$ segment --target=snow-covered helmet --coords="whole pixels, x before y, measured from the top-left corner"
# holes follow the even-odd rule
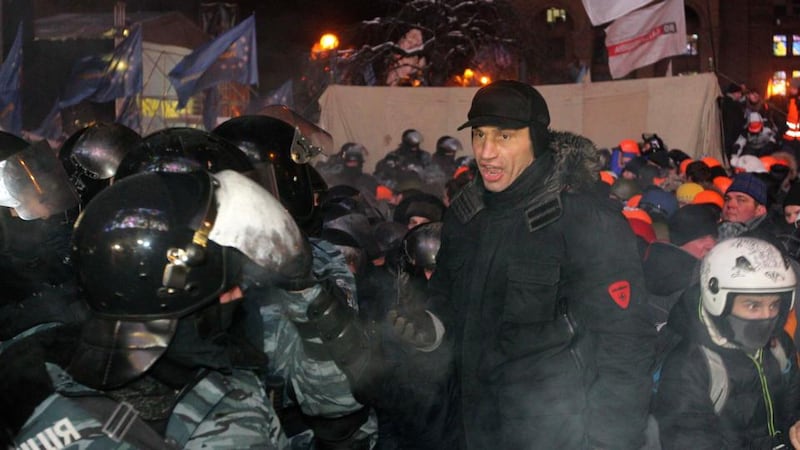
[[[773,245],[763,240],[749,237],[740,237],[721,241],[704,258],[701,264],[700,283],[702,304],[705,310],[713,316],[721,316],[729,313],[732,307],[732,294],[748,293],[753,294],[788,294],[790,299],[789,308],[794,304],[796,277],[788,259]]]

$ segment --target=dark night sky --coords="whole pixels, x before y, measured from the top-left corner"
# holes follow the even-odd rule
[[[259,52],[260,81],[259,92],[265,93],[281,84],[289,77],[299,77],[304,62],[312,45],[324,32],[334,32],[339,36],[343,45],[347,45],[350,38],[357,30],[359,21],[382,15],[385,10],[385,2],[378,0],[350,0],[342,1],[320,0],[244,0],[239,2],[242,19],[251,13],[256,15]]]

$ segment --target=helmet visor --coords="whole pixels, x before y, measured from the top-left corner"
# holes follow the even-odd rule
[[[26,221],[45,217],[65,211],[78,204],[78,198],[61,163],[45,141],[41,141],[11,156],[1,163],[0,174],[0,180],[3,186],[0,190],[0,205],[14,208],[18,216]]]

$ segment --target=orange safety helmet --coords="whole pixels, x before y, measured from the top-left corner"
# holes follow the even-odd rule
[[[643,209],[627,207],[624,207],[622,211],[623,215],[629,220],[634,219],[640,220],[648,224],[652,224],[652,219],[650,215],[645,211]]]
[[[722,193],[726,192],[728,188],[729,188],[733,181],[730,177],[722,176],[716,176],[712,181],[713,185],[717,188],[718,191]]]
[[[616,180],[616,176],[613,172],[606,170],[602,170],[604,171],[600,171],[599,176],[600,176],[600,180],[609,185],[613,185]]]
[[[641,153],[638,142],[632,139],[625,139],[619,142],[619,146],[620,150],[624,153],[635,154],[638,156],[642,154]]]
[[[709,190],[707,189],[697,194],[694,199],[692,203],[695,204],[713,204],[717,206],[722,209],[724,205],[724,199],[722,195],[714,190]]]
[[[641,200],[642,194],[636,194],[629,198],[626,203],[626,207],[633,208],[638,208],[639,202]]]
[[[685,174],[687,168],[690,163],[694,162],[694,160],[692,159],[685,159],[680,163],[679,170],[679,174]]]
[[[721,166],[721,163],[716,158],[709,156],[702,158],[702,161],[710,168]]]

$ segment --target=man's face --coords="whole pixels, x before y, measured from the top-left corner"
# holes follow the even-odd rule
[[[758,203],[750,196],[746,194],[738,192],[730,192],[724,195],[724,202],[722,214],[722,219],[725,221],[746,223],[756,217],[766,214],[766,208],[762,205]]]
[[[501,192],[511,185],[527,167],[531,165],[534,160],[533,149],[528,127],[519,129],[502,129],[490,126],[472,128],[472,143],[475,159],[486,189],[492,192]]]
[[[739,294],[734,297],[731,314],[742,319],[749,320],[769,319],[778,316],[780,309],[780,295],[776,294]]]
[[[713,248],[716,243],[716,239],[712,235],[707,235],[688,242],[681,246],[682,249],[691,254],[697,259],[701,259]]]

